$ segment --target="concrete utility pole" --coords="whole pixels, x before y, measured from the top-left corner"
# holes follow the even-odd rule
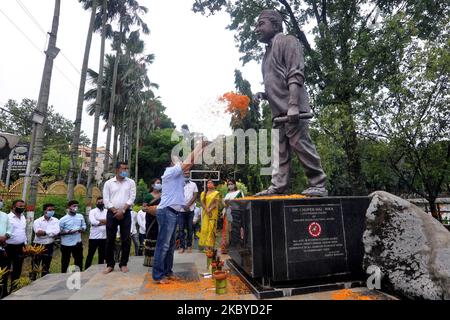
[[[49,42],[47,50],[45,53],[46,57],[36,111],[44,115],[44,120],[42,124],[35,123],[35,126],[32,137],[33,145],[31,157],[31,174],[32,172],[29,199],[27,209],[27,218],[28,226],[32,225],[37,197],[37,189],[39,181],[39,177],[36,174],[41,164],[43,147],[44,132],[47,120],[46,118],[47,114],[50,89],[53,66],[53,62],[60,50],[56,46],[57,35],[59,23],[61,0],[55,0],[55,6],[51,32],[49,34]],[[31,240],[32,229],[27,230],[27,237]]]

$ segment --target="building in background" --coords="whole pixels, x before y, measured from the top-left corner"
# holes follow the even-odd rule
[[[101,175],[103,171],[104,166],[103,163],[105,155],[106,148],[104,147],[101,147],[97,148],[97,153],[95,171],[95,179],[97,182],[101,181]],[[91,154],[91,148],[86,146],[80,146],[79,149],[78,154],[83,160],[81,167],[81,171],[83,172],[84,171],[86,175],[88,174]],[[110,162],[112,162],[112,157],[113,156],[109,155],[110,159]]]

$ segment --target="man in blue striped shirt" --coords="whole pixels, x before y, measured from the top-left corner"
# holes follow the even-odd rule
[[[71,256],[73,256],[76,265],[82,272],[83,258],[83,248],[81,235],[86,229],[86,224],[83,215],[78,213],[79,201],[73,200],[68,202],[67,209],[67,214],[60,220],[61,252],[61,259],[62,273],[66,273],[69,266]]]

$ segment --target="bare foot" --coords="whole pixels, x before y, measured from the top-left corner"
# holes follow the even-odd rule
[[[167,284],[171,282],[167,279],[164,278],[160,280],[153,280],[153,283],[156,284]]]
[[[107,274],[112,272],[113,270],[113,268],[111,267],[107,267],[103,272],[103,274]]]
[[[186,249],[182,248],[181,249],[180,248],[178,252],[180,253],[178,254],[183,254],[185,250]]]
[[[192,253],[192,248],[190,247],[188,247],[187,250],[188,253]]]
[[[167,275],[167,279],[171,280],[172,281],[177,281],[181,280],[181,278],[173,274],[168,276]]]
[[[127,266],[122,266],[121,269],[122,272],[125,273],[129,272],[129,270]]]

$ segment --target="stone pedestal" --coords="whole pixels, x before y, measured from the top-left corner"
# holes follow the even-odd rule
[[[364,280],[365,276],[362,267],[364,252],[362,238],[365,228],[365,214],[370,202],[370,197],[328,197],[326,198],[306,198],[300,199],[273,198],[266,200],[236,200],[232,202],[232,233],[229,251],[232,266],[241,272],[254,287],[265,291],[277,288],[309,288],[312,292],[314,287],[323,290],[323,286],[351,281]]]

